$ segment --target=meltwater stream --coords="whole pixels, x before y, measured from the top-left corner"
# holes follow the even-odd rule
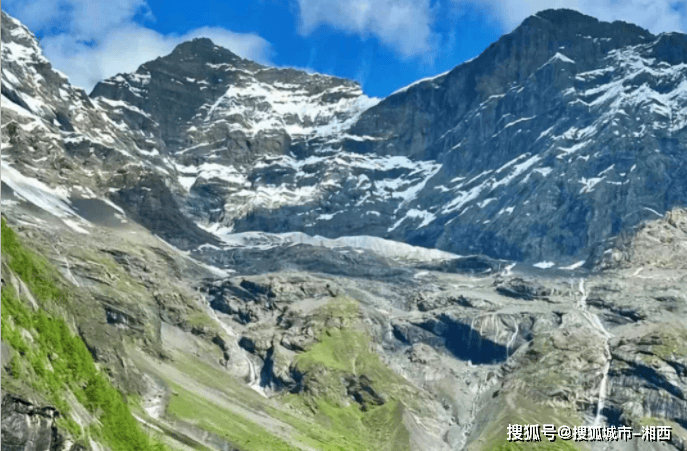
[[[251,359],[242,351],[245,360],[249,370],[248,383],[249,387],[264,397],[268,397],[264,389],[260,384],[260,373],[256,370],[255,365]],[[210,318],[218,324],[234,341],[235,346],[239,349],[241,349],[236,342],[238,338],[236,332],[219,318],[213,308],[208,302],[203,302],[204,306]]]
[[[601,334],[604,340],[604,353],[606,358],[606,362],[603,369],[603,375],[600,384],[596,411],[592,426],[600,426],[605,420],[602,414],[604,408],[607,395],[608,376],[610,369],[611,357],[609,341],[612,335],[606,330],[598,316],[588,311],[587,301],[588,295],[586,291],[584,278],[579,280],[579,289],[581,296],[577,306],[582,312],[584,316],[595,330]]]

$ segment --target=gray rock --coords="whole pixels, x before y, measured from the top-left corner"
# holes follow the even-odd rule
[[[59,430],[55,421],[61,414],[52,406],[39,406],[18,397],[3,393],[2,402],[2,443],[3,449],[13,451],[83,451],[87,449],[83,445],[74,443],[70,440],[66,440],[65,432]]]

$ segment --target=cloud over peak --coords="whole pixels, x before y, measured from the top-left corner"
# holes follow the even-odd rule
[[[425,76],[448,69],[480,52],[499,35],[511,31],[527,17],[544,9],[567,8],[608,21],[621,20],[636,24],[655,33],[667,31],[687,31],[687,0],[298,0],[227,2],[202,2],[193,5],[197,24],[218,20],[221,15],[234,15],[234,26],[247,30],[258,30],[273,40],[275,46],[256,33],[240,33],[221,27],[204,26],[190,30],[185,25],[187,18],[175,10],[189,5],[180,1],[161,4],[175,17],[159,27],[151,8],[155,0],[5,0],[2,8],[23,22],[39,36],[46,55],[56,67],[69,76],[72,83],[89,90],[99,81],[120,72],[133,72],[142,63],[169,53],[181,42],[197,37],[205,37],[243,57],[268,64],[276,60],[288,66],[311,66],[316,60],[316,49],[321,55],[318,70],[355,78],[363,83],[369,79],[379,86],[380,67],[395,67],[396,73],[386,78],[408,82],[411,76]],[[355,48],[340,64],[332,62],[342,43]],[[302,47],[304,40],[310,47],[310,60]],[[331,42],[314,42],[322,35],[331,38]],[[392,58],[379,52],[379,48],[392,51]],[[385,55],[386,61],[375,60],[375,55]],[[322,28],[336,33],[318,33]],[[160,32],[158,28],[176,33]]]
[[[270,43],[258,35],[249,33],[236,33],[220,27],[200,27],[181,34],[163,34],[145,26],[146,21],[155,20],[145,0],[5,0],[4,7],[12,14],[18,17],[33,31],[42,36],[41,43],[45,54],[55,67],[68,75],[72,84],[90,90],[97,82],[121,72],[133,72],[143,63],[169,53],[180,43],[198,37],[208,37],[216,44],[228,49],[240,56],[261,62],[269,62],[272,49]]]
[[[461,12],[486,13],[503,32],[510,32],[526,18],[542,10],[562,8],[572,9],[605,21],[621,20],[639,25],[655,33],[687,30],[687,0],[476,0],[293,0],[298,4],[300,32],[307,36],[320,26],[328,26],[340,31],[365,37],[374,36],[385,46],[392,49],[403,58],[434,55],[439,50],[439,43],[447,41],[443,34],[460,25],[446,23],[458,17],[464,18]]]

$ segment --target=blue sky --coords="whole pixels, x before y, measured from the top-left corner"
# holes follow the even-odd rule
[[[604,20],[623,20],[636,23],[656,33],[664,31],[687,31],[687,0],[527,0],[197,0],[193,2],[175,0],[4,0],[2,8],[24,22],[40,39],[46,55],[56,67],[66,73],[73,84],[90,90],[97,81],[120,72],[130,72],[143,62],[168,53],[180,42],[195,37],[206,36],[242,56],[270,65],[294,67],[358,80],[368,95],[382,97],[418,79],[442,73],[477,55],[500,36],[512,30],[526,17],[546,8],[564,7],[578,10]]]

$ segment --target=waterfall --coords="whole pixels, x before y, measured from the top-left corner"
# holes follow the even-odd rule
[[[612,335],[606,330],[598,315],[589,312],[587,302],[588,295],[585,288],[584,279],[580,279],[579,286],[581,297],[578,303],[578,308],[582,310],[584,316],[589,322],[592,327],[603,337],[604,343],[604,353],[606,360],[602,373],[603,375],[599,387],[599,393],[597,403],[597,407],[594,420],[592,426],[600,426],[603,420],[602,412],[604,408],[607,395],[608,375],[610,370],[611,356],[609,341]]]
[[[515,329],[510,339],[507,343],[506,348],[506,357],[508,358],[510,354],[510,349],[513,344],[514,344],[516,339],[519,332],[519,324],[516,319],[515,324]]]
[[[219,325],[232,339],[234,348],[239,350],[247,365],[248,366],[249,374],[248,386],[255,391],[264,397],[267,397],[263,387],[260,384],[260,378],[253,362],[247,354],[237,343],[238,338],[236,332],[219,318],[209,302],[202,302],[209,317]]]

